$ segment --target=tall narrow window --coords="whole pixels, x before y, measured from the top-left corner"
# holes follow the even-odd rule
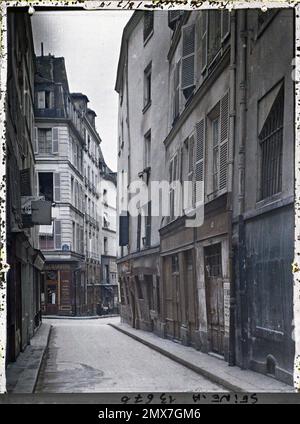
[[[50,173],[46,172],[44,173],[40,173],[38,174],[39,186],[39,195],[45,197],[45,200],[53,202],[54,198],[53,194],[54,190],[53,181],[53,173]]]
[[[180,62],[178,62],[175,66],[175,67],[173,75],[173,102],[173,123],[178,118],[180,109]]]
[[[153,11],[145,11],[144,14],[144,42],[152,35],[153,31],[154,15]]]
[[[151,165],[151,133],[150,131],[145,135],[144,142],[144,168],[149,168]]]
[[[218,190],[218,186],[219,164],[219,123],[220,119],[218,115],[212,122],[212,145],[213,149],[212,153],[213,159],[213,168],[212,172],[213,176],[213,192],[215,192]]]
[[[38,128],[38,150],[39,154],[51,154],[52,152],[52,129],[44,129]]]
[[[151,62],[144,71],[144,108],[145,108],[150,105],[151,101],[151,73],[152,67]]]
[[[281,191],[282,177],[282,155],[283,133],[284,101],[284,87],[282,85],[275,99],[259,135],[259,139],[261,148],[261,199],[269,197]]]
[[[212,10],[208,12],[208,29],[209,27],[208,36],[208,63],[211,63],[214,59],[218,53],[221,47],[221,11],[216,10]]]

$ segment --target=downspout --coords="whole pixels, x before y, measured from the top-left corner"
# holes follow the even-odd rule
[[[240,304],[240,316],[241,328],[240,345],[242,360],[241,368],[247,368],[248,356],[248,310],[247,287],[245,268],[245,228],[243,215],[245,208],[245,148],[247,132],[247,124],[246,120],[247,108],[247,49],[248,43],[247,10],[241,10],[241,30],[240,35],[241,39],[240,68],[240,84],[239,89],[240,93],[240,103],[239,107],[240,111],[239,139],[238,158],[238,215],[239,219],[238,228],[238,257]]]
[[[230,99],[230,106],[229,125],[230,131],[228,163],[228,207],[227,205],[228,213],[228,219],[229,261],[230,300],[229,329],[229,349],[228,364],[231,366],[235,365],[235,317],[236,299],[235,282],[233,262],[232,231],[233,203],[233,175],[234,169],[233,165],[234,161],[235,132],[236,118],[236,11],[232,11],[230,14],[230,56],[229,79],[230,89],[229,93]]]
[[[126,123],[127,127],[128,143],[128,162],[127,160],[128,167],[127,171],[128,179],[128,184],[130,184],[131,180],[131,145],[130,128],[129,107],[129,98],[128,77],[128,39],[126,39],[126,58],[125,62],[126,86]],[[130,254],[131,249],[130,248],[131,244],[130,235],[130,219],[128,219],[128,252],[126,253]],[[127,200],[129,204],[129,194],[128,192],[128,196]]]

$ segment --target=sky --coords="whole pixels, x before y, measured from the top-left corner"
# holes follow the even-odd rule
[[[41,42],[43,42],[44,50],[44,55],[52,54],[58,57],[64,56],[70,91],[85,93],[91,102],[87,106],[97,113],[96,127],[102,140],[101,147],[107,164],[114,172],[117,168],[118,94],[114,91],[122,33],[125,26],[133,12],[121,10],[107,11],[75,11],[35,12],[32,17],[33,36],[36,56],[41,55]]]

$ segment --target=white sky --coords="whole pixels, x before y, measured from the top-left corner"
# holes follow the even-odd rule
[[[33,33],[35,48],[35,52],[38,57],[41,53],[41,41],[44,45],[44,55],[50,53],[58,57],[63,56],[65,60],[70,92],[81,92],[87,95],[91,103],[87,105],[97,113],[96,126],[102,140],[101,146],[106,162],[113,170],[117,170],[117,128],[118,106],[118,95],[114,90],[122,33],[124,27],[132,15],[133,11],[77,11],[35,12],[32,18]]]

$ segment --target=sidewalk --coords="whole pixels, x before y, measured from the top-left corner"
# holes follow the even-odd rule
[[[8,364],[6,375],[7,382],[6,385],[8,393],[34,393],[35,387],[44,355],[48,344],[51,330],[51,325],[43,322],[42,324],[32,339],[30,345],[28,345],[24,352],[21,352],[18,357],[16,362]]]
[[[134,329],[125,323],[115,324],[110,323],[109,325],[116,329],[153,349],[188,368],[231,391],[236,392],[266,392],[271,393],[286,392],[295,393],[293,387],[280,382],[270,377],[248,370],[242,370],[236,366],[230,366],[224,361],[208,354],[202,353],[191,347],[184,346],[167,339],[161,338],[153,333]]]

